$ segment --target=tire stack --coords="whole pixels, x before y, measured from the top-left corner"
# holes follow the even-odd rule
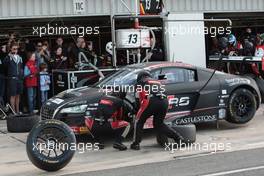
[[[6,120],[7,126],[7,128],[8,132],[19,133],[25,132],[29,132],[33,127],[33,126],[39,122],[41,121],[40,116],[36,115],[30,115],[25,114],[21,115],[9,115]]]
[[[184,125],[175,125],[171,127],[173,129],[179,133],[184,139],[185,140],[181,141],[182,143],[190,144],[195,142],[196,140],[196,126],[193,124],[188,124]],[[160,146],[165,147],[167,143],[168,144],[175,143],[179,143],[180,141],[175,141],[172,139],[167,137],[166,135],[162,134],[158,134],[156,137],[157,142]]]

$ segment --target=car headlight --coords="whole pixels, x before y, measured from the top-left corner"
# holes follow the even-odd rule
[[[60,111],[60,113],[84,113],[86,110],[88,105],[80,105],[76,106],[65,108]]]

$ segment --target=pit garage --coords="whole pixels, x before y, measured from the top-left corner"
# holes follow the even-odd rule
[[[195,65],[204,68],[208,67],[214,69],[206,73],[213,73],[205,82],[200,91],[208,84],[216,72],[222,74],[216,70],[224,71],[235,74],[241,74],[239,70],[231,70],[230,66],[239,67],[243,64],[257,64],[257,70],[262,74],[262,64],[263,60],[261,56],[230,56],[222,53],[211,54],[214,37],[218,39],[226,36],[227,30],[222,34],[216,34],[224,31],[222,30],[215,32],[216,28],[230,29],[232,34],[236,36],[238,42],[248,27],[254,35],[263,33],[263,22],[264,0],[258,0],[253,3],[249,0],[201,0],[197,1],[191,0],[167,0],[159,1],[143,0],[139,1],[129,0],[88,0],[70,0],[66,1],[60,0],[55,1],[49,0],[0,0],[0,39],[1,45],[5,45],[11,37],[23,43],[30,42],[32,49],[40,41],[47,41],[52,49],[56,44],[56,39],[61,36],[68,48],[75,46],[77,38],[82,35],[83,27],[88,27],[88,35],[83,36],[87,42],[92,41],[94,52],[98,60],[108,61],[104,63],[96,62],[86,68],[84,63],[75,63],[68,70],[52,70],[53,88],[50,97],[68,89],[78,88],[95,83],[101,78],[100,73],[115,72],[122,66],[140,62],[146,57],[151,49],[151,41],[155,35],[156,48],[160,55],[160,61],[182,62]],[[253,153],[264,147],[262,140],[264,133],[262,125],[263,105],[259,105],[259,109],[250,123],[242,124],[231,124],[224,121],[216,121],[198,125],[195,145],[181,148],[161,148],[157,145],[156,136],[152,129],[145,130],[141,151],[118,152],[111,147],[114,134],[108,131],[102,131],[106,147],[104,150],[98,150],[97,146],[89,142],[93,141],[93,136],[88,134],[76,136],[77,144],[75,155],[70,163],[60,171],[56,172],[55,175],[94,174],[107,173],[115,175],[125,175],[119,169],[130,169],[131,174],[142,166],[144,171],[148,172],[147,167],[155,163],[166,163],[165,167],[153,167],[156,175],[163,168],[171,169],[168,164],[175,162],[187,162],[181,165],[181,172],[196,172],[189,175],[206,175],[222,171],[223,176],[228,169],[234,169],[238,173],[253,165],[263,165],[262,160],[254,161],[249,155],[243,154],[254,149]],[[40,170],[33,166],[24,147],[29,144],[28,132],[23,133],[9,132],[5,120],[0,120],[0,152],[2,157],[0,168],[2,175],[32,175],[47,174],[47,172]],[[44,26],[59,27],[77,28],[81,30],[65,35],[57,34],[49,34],[47,29],[43,34],[34,30]],[[135,41],[134,34],[138,34],[139,30],[133,31],[139,25],[152,30],[145,38],[149,45],[145,47]],[[78,74],[96,75],[94,79],[86,84],[78,84]],[[208,160],[205,167],[193,171],[189,166],[194,160],[196,164]],[[149,14],[147,10],[158,6],[162,8],[161,13]],[[195,27],[195,32],[191,31],[179,32],[181,28]],[[130,146],[133,137],[132,133],[125,141],[125,145]],[[237,159],[232,163],[223,159],[228,156],[233,156]],[[125,42],[119,43],[123,36],[118,34],[118,30],[124,32]],[[112,41],[112,53],[108,51],[107,44]],[[59,105],[61,99],[53,98],[54,103]],[[6,107],[1,107],[0,113],[6,114]],[[217,162],[211,162],[210,157],[217,157]],[[209,30],[208,35],[203,33],[205,28]],[[79,58],[73,57],[74,62],[79,62]],[[128,47],[124,47],[126,41],[130,41]],[[224,98],[227,90],[221,90]],[[74,136],[73,132],[69,130],[69,136]],[[219,99],[219,105],[223,103],[223,99]],[[46,113],[51,113],[51,109],[47,109]],[[182,84],[182,90],[187,87]],[[247,156],[247,162],[243,159]],[[70,90],[63,93],[70,93]],[[211,117],[207,113],[206,117]],[[256,169],[264,168],[260,166]]]

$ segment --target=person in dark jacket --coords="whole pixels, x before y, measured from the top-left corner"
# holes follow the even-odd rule
[[[68,63],[67,56],[66,58],[63,54],[63,49],[62,47],[58,47],[56,50],[53,63],[53,69],[67,69],[68,67]]]
[[[127,150],[127,148],[122,142],[126,137],[130,130],[130,126],[129,122],[125,121],[124,118],[124,112],[125,106],[123,100],[124,100],[126,96],[126,92],[119,91],[115,91],[111,93],[113,94],[103,96],[99,102],[98,105],[98,109],[96,114],[97,118],[101,120],[102,124],[100,125],[111,127],[115,132],[115,141],[113,145],[113,148],[120,150],[120,151]],[[94,135],[95,139],[100,141],[98,135],[95,131]],[[104,148],[103,142],[99,142],[100,149]],[[92,126],[89,128],[93,130]]]
[[[11,106],[14,110],[16,113],[20,113],[19,109],[20,101],[20,94],[24,93],[23,92],[23,65],[22,58],[17,54],[18,50],[18,46],[19,47],[17,43],[13,42],[10,46],[10,51],[8,55],[4,60],[4,66],[6,67],[7,71],[6,76],[8,80],[7,82],[7,86],[8,94],[10,98],[10,102]]]
[[[143,131],[143,127],[147,119],[153,116],[153,121],[154,129],[159,133],[165,134],[167,136],[177,141],[183,140],[183,137],[179,133],[168,126],[164,122],[164,121],[168,108],[168,101],[166,96],[163,92],[165,91],[161,83],[157,80],[151,78],[151,74],[147,71],[143,71],[138,74],[137,81],[137,93],[139,101],[140,107],[138,112],[136,116],[136,127],[134,130],[134,138],[133,142],[130,147],[131,149],[136,150],[140,150],[140,144],[142,136]]]
[[[33,114],[35,106],[36,106],[36,95],[38,83],[38,77],[37,79],[38,69],[37,64],[35,56],[35,54],[31,54],[31,55],[25,66],[24,72],[25,82],[25,86],[27,89],[28,101],[29,113],[32,114]]]
[[[3,106],[5,105],[5,100],[4,102],[5,96],[5,86],[6,80],[5,76],[6,72],[5,71],[4,60],[7,55],[6,49],[6,45],[2,45],[1,47],[0,56],[0,105]]]
[[[68,58],[68,51],[64,44],[64,41],[62,37],[58,37],[56,40],[56,43],[55,48],[61,47],[62,49],[62,55]]]

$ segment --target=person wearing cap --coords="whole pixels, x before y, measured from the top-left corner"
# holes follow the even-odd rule
[[[136,93],[140,107],[136,117],[135,127],[134,132],[134,138],[133,142],[130,147],[131,149],[136,150],[140,150],[140,144],[142,136],[143,131],[143,127],[147,119],[153,116],[153,122],[154,128],[159,134],[161,133],[177,141],[183,140],[183,137],[177,132],[165,124],[164,121],[168,108],[168,101],[161,84],[160,81],[153,79],[149,71],[144,70],[138,74],[137,78]]]

